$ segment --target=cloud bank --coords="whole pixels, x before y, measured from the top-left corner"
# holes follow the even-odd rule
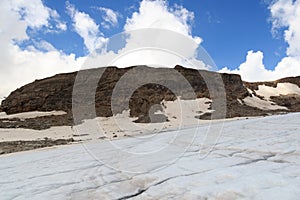
[[[70,54],[68,55],[55,49],[51,44],[46,41],[41,41],[36,46],[42,47],[43,51],[31,45],[22,50],[18,45],[18,42],[26,40],[30,38],[26,31],[30,28],[35,30],[44,29],[47,31],[53,31],[57,32],[66,30],[65,22],[61,21],[60,17],[56,11],[44,6],[41,0],[35,0],[29,1],[23,0],[2,0],[0,3],[0,41],[1,45],[0,54],[0,58],[1,62],[0,67],[0,78],[1,82],[0,87],[0,99],[9,94],[13,90],[36,79],[44,78],[53,75],[57,73],[73,71],[79,68],[84,61],[80,58],[75,58],[75,54]]]

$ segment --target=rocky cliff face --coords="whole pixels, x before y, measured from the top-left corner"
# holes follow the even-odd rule
[[[37,80],[14,91],[4,100],[2,102],[1,106],[2,110],[8,114],[12,114],[16,113],[32,111],[48,111],[60,109],[61,110],[67,110],[71,108],[72,98],[72,91],[76,73],[70,73],[68,74],[62,74],[56,75],[52,77],[40,80]]]
[[[134,88],[138,85],[137,89],[131,90],[132,94],[129,94],[129,107],[131,116],[143,118],[149,114],[149,110],[155,105],[159,105],[163,100],[170,101],[174,100],[179,96],[183,99],[190,99],[206,97],[215,101],[222,98],[222,88],[225,88],[226,117],[248,116],[263,115],[270,113],[282,112],[282,109],[264,110],[258,107],[250,106],[242,100],[256,95],[255,91],[259,89],[259,85],[265,85],[277,88],[277,84],[287,82],[292,83],[300,87],[300,77],[288,78],[272,82],[252,83],[243,82],[240,76],[235,74],[219,74],[215,72],[199,71],[178,66],[173,69],[165,68],[152,68],[145,66],[136,66],[134,67],[124,68],[110,67],[85,70],[89,75],[78,85],[83,87],[90,82],[98,82],[95,94],[95,107],[97,116],[108,117],[121,112],[127,108],[128,103],[125,98],[128,92],[128,88]],[[32,111],[43,111],[62,110],[68,112],[68,125],[70,122],[70,117],[72,114],[72,96],[74,83],[78,72],[73,73],[59,74],[52,77],[36,81],[20,88],[11,93],[2,103],[0,109],[9,114]],[[286,106],[290,111],[300,111],[299,101],[300,101],[299,95],[291,95],[271,97],[272,102],[282,106]],[[134,81],[121,81],[129,72],[134,75],[137,75],[136,80],[143,80],[140,86]],[[113,92],[117,85],[120,89],[114,99],[115,105],[113,113],[111,106],[111,101]],[[176,76],[176,72],[183,76],[190,86],[180,83]],[[91,91],[83,89],[81,96],[87,96]],[[210,119],[211,114],[205,114],[199,118],[206,119]],[[214,88],[215,92],[210,92],[208,81]],[[219,78],[222,83],[211,81]],[[82,118],[91,118],[96,116],[88,115]],[[153,77],[158,77],[155,84],[153,82]],[[81,102],[84,110],[84,105],[90,102]],[[191,87],[195,95],[192,95],[189,87]],[[102,74],[100,81],[97,74]],[[122,82],[120,88],[117,84]],[[173,94],[175,89],[177,94]],[[168,85],[173,87],[171,90]],[[146,119],[141,121],[147,122]],[[148,84],[142,84],[143,82]],[[263,100],[263,97],[259,97]]]

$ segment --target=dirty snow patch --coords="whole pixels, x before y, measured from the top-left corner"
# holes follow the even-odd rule
[[[281,106],[280,106],[273,102],[268,100],[263,100],[253,95],[252,97],[247,97],[244,99],[243,100],[245,104],[249,106],[258,108],[264,110],[278,110],[282,109],[284,110],[288,110],[288,108]]]
[[[25,119],[33,118],[46,116],[57,115],[61,115],[68,114],[64,111],[57,111],[43,112],[37,111],[34,111],[30,112],[26,112],[15,114],[8,115],[4,112],[1,112],[0,115],[0,119],[10,119],[14,118]]]
[[[258,90],[254,91],[259,95],[262,96],[267,99],[270,99],[271,96],[277,96],[284,95],[295,94],[300,95],[300,89],[297,85],[290,83],[278,83],[276,88],[264,85],[260,85],[258,86]]]

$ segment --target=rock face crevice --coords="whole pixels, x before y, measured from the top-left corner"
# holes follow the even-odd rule
[[[264,84],[269,86],[276,87],[277,83],[289,82],[300,86],[300,77],[287,78],[272,82],[250,83],[242,81],[240,75],[212,72],[185,68],[178,65],[174,68],[153,68],[145,66],[136,66],[125,68],[110,67],[91,69],[87,70],[90,75],[81,81],[82,85],[81,96],[86,96],[91,92],[83,86],[93,81],[97,83],[97,88],[95,92],[95,105],[96,115],[102,117],[108,117],[121,112],[129,108],[131,116],[146,119],[149,114],[149,110],[155,105],[159,105],[163,100],[168,101],[173,101],[179,96],[183,99],[189,99],[206,97],[214,101],[222,98],[221,92],[211,93],[208,88],[208,82],[216,78],[220,78],[222,83],[211,83],[216,91],[222,91],[222,86],[225,90],[224,103],[226,107],[226,117],[254,116],[261,115],[278,112],[276,111],[267,111],[241,104],[239,100],[252,96],[247,89],[248,88],[253,91],[258,89],[258,85]],[[47,78],[41,80],[37,80],[14,91],[2,102],[0,109],[8,114],[12,114],[31,111],[43,111],[62,110],[68,112],[68,124],[72,115],[72,97],[74,85],[78,72],[60,74]],[[144,84],[131,91],[129,100],[123,97],[129,94],[127,88],[135,88],[137,83],[134,81],[123,81],[122,86],[118,93],[114,98],[114,107],[112,112],[112,95],[118,84],[128,73],[135,74],[135,70],[144,71],[146,75],[141,78],[148,84]],[[299,100],[299,96],[280,96],[271,98],[280,105],[287,106],[292,111],[300,111]],[[189,87],[193,90],[194,96],[189,93],[189,88],[185,85],[180,83],[174,74],[174,70],[180,74],[189,83]],[[161,77],[166,82],[152,83],[154,77]],[[199,118],[210,119],[211,115],[207,114]],[[82,109],[91,102],[86,102],[82,101]],[[96,116],[86,114],[83,118],[91,118]],[[165,86],[169,84],[173,86],[172,90]],[[136,81],[140,78],[137,72]],[[178,93],[174,94],[174,87]],[[97,74],[103,74],[99,78]]]

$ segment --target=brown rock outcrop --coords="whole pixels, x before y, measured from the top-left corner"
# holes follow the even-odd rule
[[[130,108],[130,115],[134,117],[139,117],[138,122],[150,122],[149,111],[153,106],[160,105],[162,100],[174,100],[179,96],[183,99],[191,99],[204,97],[212,99],[212,108],[218,112],[218,106],[214,107],[214,102],[221,102],[226,108],[226,117],[232,117],[264,115],[271,113],[275,113],[278,111],[267,111],[241,104],[238,100],[252,95],[246,89],[257,90],[259,85],[263,84],[276,87],[277,83],[288,82],[298,85],[300,88],[300,77],[286,78],[271,82],[250,83],[242,81],[240,75],[212,72],[185,68],[177,65],[175,68],[153,68],[145,66],[137,66],[125,68],[110,67],[84,70],[85,75],[79,81],[77,92],[83,99],[72,99],[74,83],[79,72],[60,74],[47,78],[41,80],[37,80],[18,89],[11,93],[2,103],[0,109],[8,114],[11,114],[30,111],[43,111],[62,110],[68,113],[65,117],[55,117],[62,121],[58,123],[54,120],[53,124],[64,124],[69,125],[72,117],[72,103],[79,106],[83,114],[79,120],[96,117],[91,113],[85,111],[85,106],[94,106],[97,116],[107,117]],[[292,111],[300,111],[299,100],[299,96],[282,96],[271,98],[279,105],[287,106]],[[92,83],[96,83],[96,88],[94,92],[92,87],[86,87]],[[209,119],[211,115],[203,115],[202,119]],[[159,119],[168,120],[162,116],[157,116],[155,120]],[[26,127],[21,121],[18,126]],[[102,74],[101,79],[98,74]],[[47,127],[52,125],[48,123]]]
[[[181,74],[188,82],[198,98],[203,97],[212,98],[209,93],[206,82],[203,76],[207,77],[220,76],[224,84],[227,96],[227,100],[233,100],[237,98],[242,98],[249,95],[239,75],[231,74],[219,74],[214,72],[200,71],[184,68],[178,65],[173,69],[165,68],[152,68],[144,66],[139,66],[139,71],[143,70],[152,76],[148,80],[144,80],[145,84],[137,88],[133,92],[129,102],[130,111],[132,116],[138,116],[142,114],[146,114],[152,105],[158,104],[163,100],[174,100],[177,98],[173,92],[162,84],[151,83],[152,77],[158,77],[163,76],[160,80],[164,79],[165,85],[172,85],[178,91],[176,95],[186,99],[193,98],[191,94],[185,94],[188,90],[187,86],[177,82],[177,77],[173,76],[171,72],[174,69]],[[72,109],[72,97],[73,87],[77,72],[72,73],[59,74],[49,78],[37,80],[18,89],[13,92],[2,102],[1,109],[8,114],[11,114],[30,111],[40,111],[63,110],[70,113]],[[108,67],[107,68],[89,69],[90,75],[87,81],[99,83],[95,95],[95,105],[98,116],[112,116],[111,105],[111,98],[113,91],[121,77],[125,75],[128,71],[137,69],[137,67],[124,68]],[[136,88],[135,81],[122,84],[127,84],[119,93],[127,93],[128,88]],[[119,112],[123,111],[124,100],[120,99],[115,100],[120,107]],[[98,77],[94,75],[96,71],[101,71],[102,76],[98,82]],[[90,92],[83,89],[82,92]],[[121,94],[116,96],[121,96]]]

